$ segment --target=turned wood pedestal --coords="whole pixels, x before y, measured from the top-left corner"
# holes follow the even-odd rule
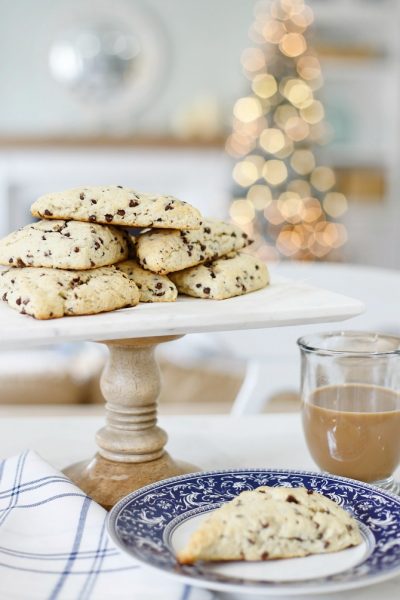
[[[199,467],[183,462],[174,460],[164,449],[167,439],[167,433],[157,426],[157,401],[161,385],[159,369],[154,353],[157,344],[176,339],[181,336],[171,336],[109,341],[105,342],[110,349],[110,356],[101,378],[101,388],[106,401],[106,425],[97,432],[96,440],[99,448],[98,452],[92,459],[72,465],[65,470],[65,474],[93,499],[108,510],[121,498],[131,492],[150,483],[179,474],[199,471]]]

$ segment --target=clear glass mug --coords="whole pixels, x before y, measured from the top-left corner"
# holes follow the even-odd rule
[[[400,462],[400,338],[369,332],[345,331],[318,334],[301,337],[297,342],[301,352],[301,374],[302,420],[307,445],[314,460],[321,469],[327,472],[371,483],[396,493],[400,493],[400,485],[393,479],[393,473]]]

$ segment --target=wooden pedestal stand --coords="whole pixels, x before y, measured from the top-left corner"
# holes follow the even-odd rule
[[[110,341],[105,342],[110,349],[110,356],[101,378],[101,388],[106,401],[106,426],[99,430],[96,437],[99,451],[91,460],[78,463],[67,468],[64,473],[80,488],[105,508],[109,509],[121,498],[133,491],[150,483],[179,474],[199,471],[199,467],[175,460],[163,449],[168,439],[166,432],[157,426],[157,401],[160,391],[160,378],[159,369],[154,353],[157,344],[176,339],[181,336],[170,336]]]

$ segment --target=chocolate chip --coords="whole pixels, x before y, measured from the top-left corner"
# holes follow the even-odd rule
[[[290,503],[300,504],[298,500],[292,495],[291,494],[287,496],[286,501]]]
[[[328,548],[330,546],[330,542],[329,541],[325,541],[324,544],[324,548]]]
[[[140,203],[136,200],[131,199],[129,202],[129,207],[137,207],[139,204]]]
[[[98,250],[100,248],[100,244],[97,240],[94,245],[95,250]]]
[[[82,193],[80,193],[80,199],[83,200],[85,199],[85,195],[82,191]]]
[[[45,241],[47,238],[43,235],[41,239]]]
[[[204,233],[210,234],[211,233],[211,229],[208,227],[204,227]]]
[[[236,238],[237,236],[235,232],[232,232],[231,235],[231,237]]]
[[[104,245],[104,241],[100,236],[99,239],[100,243]]]
[[[313,494],[313,490],[309,489],[307,491],[307,495],[312,495]]]
[[[26,313],[25,309],[26,308],[22,307],[21,311],[22,312],[20,313],[25,315]]]
[[[105,214],[104,217],[107,222],[111,222],[113,219],[113,215],[109,214]]]
[[[115,186],[118,188],[123,189],[123,186],[119,185]]]
[[[247,538],[248,543],[252,545],[256,544],[255,543],[255,541],[249,538]]]
[[[244,233],[242,233],[242,237],[245,239],[249,238],[248,237],[248,234]]]
[[[211,278],[216,278],[216,274],[212,271],[210,271],[210,274]]]
[[[173,208],[175,207],[171,204],[173,203],[170,203],[166,205],[164,210],[166,211],[171,210],[175,209]]]
[[[62,235],[66,236],[64,237],[70,237],[71,234],[68,232]]]
[[[269,527],[269,523],[262,523],[261,521],[261,527],[263,528],[267,528]]]
[[[95,267],[95,262],[92,260],[90,260],[91,267]]]
[[[97,200],[95,199],[91,199],[91,204],[93,205],[97,204]]]
[[[264,560],[268,559],[269,555],[269,553],[268,552],[264,552],[263,554],[262,552],[261,559]]]
[[[206,250],[206,246],[205,245],[200,243],[200,247],[201,251],[205,252],[204,251]]]
[[[210,294],[211,290],[209,287],[204,287],[203,290],[205,294]]]
[[[164,296],[165,295],[165,291],[159,291],[161,292],[157,292],[154,294],[158,297]]]
[[[17,260],[17,266],[21,268],[26,266],[26,265],[19,257]]]
[[[23,300],[23,304],[26,305],[30,302],[30,300],[28,297],[27,299]]]
[[[89,222],[95,222],[96,220],[96,216],[94,215],[89,215]]]
[[[45,215],[47,216],[51,216],[54,214],[47,209],[45,209],[44,212]]]
[[[5,292],[2,297],[3,302],[4,301],[7,301],[7,292]]]
[[[259,270],[260,266],[259,268],[259,265],[255,265],[255,269],[258,270]]]
[[[22,300],[21,297],[19,297],[16,299],[16,303],[18,306],[21,305]]]
[[[55,314],[52,312],[50,312],[49,315],[51,317]]]
[[[162,283],[160,282],[158,282],[155,286],[156,289],[161,289],[162,287]]]
[[[13,263],[13,258],[10,258],[8,262],[11,264]]]
[[[75,248],[74,246],[74,251],[75,253],[79,253],[80,252],[80,248],[76,246]]]
[[[117,212],[118,215],[123,216],[125,215],[125,210],[121,209],[120,208]]]
[[[200,261],[204,260],[205,257],[202,255],[200,255],[199,258],[199,260],[202,260]]]
[[[196,285],[197,288],[200,288],[201,286],[200,282],[199,284],[198,282]]]
[[[145,258],[143,258],[142,261],[143,264],[147,264],[147,262]]]
[[[347,531],[349,532],[353,531],[353,526],[348,524],[346,526]]]

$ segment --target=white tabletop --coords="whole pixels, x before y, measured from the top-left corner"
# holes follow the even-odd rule
[[[237,467],[278,467],[312,469],[316,468],[309,455],[303,438],[300,420],[298,414],[268,414],[245,417],[217,416],[163,416],[159,422],[166,427],[170,434],[168,449],[175,457],[181,457],[206,469]],[[103,417],[81,416],[58,416],[46,417],[3,417],[0,421],[0,455],[4,457],[17,453],[26,448],[34,449],[53,465],[61,468],[72,462],[86,458],[95,452],[94,432],[104,424]],[[400,576],[387,582],[358,590],[321,596],[317,600],[338,600],[342,598],[348,600],[397,600],[399,596]],[[217,597],[229,598],[221,595]]]
[[[360,301],[299,282],[293,282],[274,276],[272,283],[265,289],[246,295],[222,301],[209,300],[180,297],[176,303],[164,303],[142,304],[136,307],[91,316],[69,317],[44,321],[39,321],[11,309],[5,302],[0,302],[0,346],[10,348],[32,345],[86,340],[95,341],[114,339],[177,335],[194,332],[262,328],[305,323],[313,323],[343,320],[359,314],[365,308]]]

